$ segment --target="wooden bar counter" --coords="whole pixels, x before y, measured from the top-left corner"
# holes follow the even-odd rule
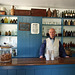
[[[47,60],[47,62],[45,58],[39,59],[41,58],[13,58],[11,62],[9,63],[0,63],[0,66],[21,66],[34,65],[54,65],[67,64],[75,64],[75,57],[72,57],[68,58],[62,58],[56,59],[52,61],[53,60]]]
[[[75,57],[71,57],[69,58],[62,58],[56,59],[52,61],[51,60],[47,61],[46,60],[45,58],[39,59],[41,58],[12,58],[12,62],[8,63],[0,63],[0,75],[75,75]]]

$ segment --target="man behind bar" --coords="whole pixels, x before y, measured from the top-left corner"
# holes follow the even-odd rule
[[[60,41],[56,38],[55,39],[55,34],[56,32],[54,28],[50,28],[52,29],[49,29],[49,35],[50,37],[45,40],[44,41],[41,46],[40,51],[40,58],[43,58],[47,51],[48,49],[50,53],[52,49],[53,51],[54,49],[54,57],[64,57],[68,58],[70,56],[67,56],[63,46]],[[46,51],[45,49],[46,47]]]

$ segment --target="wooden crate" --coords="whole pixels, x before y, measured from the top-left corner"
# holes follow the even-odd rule
[[[0,15],[5,15],[7,13],[4,11],[0,11]]]
[[[29,10],[15,10],[15,15],[26,16],[30,16],[31,15],[31,11]]]
[[[31,9],[31,16],[40,16],[45,17],[46,15],[46,9]]]

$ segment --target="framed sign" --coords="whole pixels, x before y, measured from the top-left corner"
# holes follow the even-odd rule
[[[24,31],[30,31],[30,23],[19,22],[19,30]]]
[[[31,34],[39,34],[39,23],[31,23]]]

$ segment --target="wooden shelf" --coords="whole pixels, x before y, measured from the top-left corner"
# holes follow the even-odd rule
[[[62,26],[58,24],[59,25],[49,24],[42,24],[42,26]]]
[[[12,24],[18,24],[16,23],[0,23],[1,24],[9,24],[7,25]]]

